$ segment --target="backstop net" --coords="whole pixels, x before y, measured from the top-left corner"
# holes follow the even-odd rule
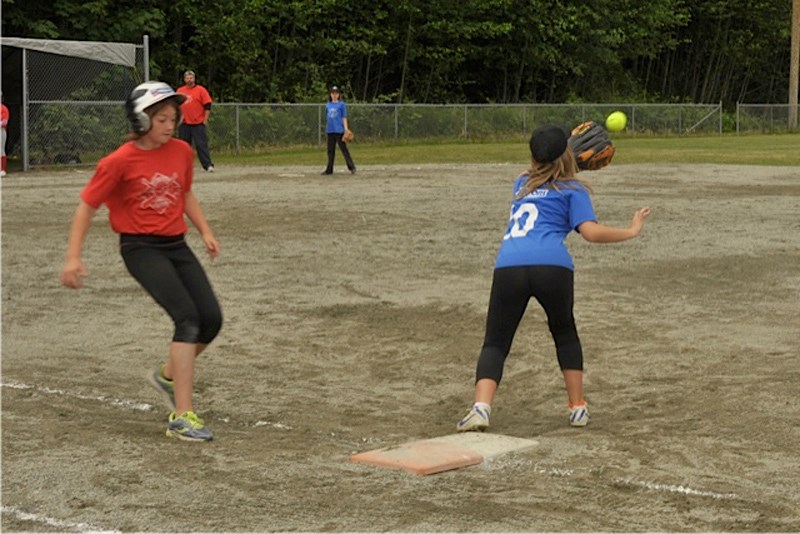
[[[31,167],[58,164],[92,163],[121,144],[128,130],[121,104],[136,85],[148,79],[148,42],[145,36],[142,44],[28,39],[3,37],[1,41],[3,57],[3,97],[11,113],[9,133],[10,156],[21,158],[25,171]]]

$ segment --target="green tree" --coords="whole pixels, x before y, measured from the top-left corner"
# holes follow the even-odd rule
[[[370,2],[334,0],[3,0],[3,34],[24,37],[141,42],[143,33],[150,36],[151,77],[178,85],[182,72],[190,67],[218,101],[291,102],[322,101],[329,83],[343,86],[348,100],[388,102],[553,102],[633,99],[663,101],[785,101],[789,51],[790,3],[782,0],[588,0],[561,2],[554,0],[377,0]]]

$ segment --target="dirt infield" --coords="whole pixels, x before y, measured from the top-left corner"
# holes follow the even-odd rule
[[[195,190],[224,249],[216,263],[202,258],[221,301],[226,321],[219,338],[198,363],[196,407],[217,437],[211,444],[174,443],[164,437],[165,413],[143,376],[162,359],[172,330],[168,320],[127,274],[102,211],[91,229],[83,257],[91,274],[79,293],[58,284],[70,217],[91,170],[7,176],[2,184],[2,531],[486,531],[800,531],[800,323],[800,179],[797,168],[701,166],[614,166],[593,174],[595,208],[602,222],[625,225],[636,208],[650,204],[654,210],[641,239],[617,245],[590,245],[574,235],[567,240],[576,261],[576,317],[584,348],[592,424],[583,430],[568,427],[563,386],[542,312],[532,304],[515,341],[495,404],[492,432],[539,440],[540,447],[477,466],[427,477],[350,463],[352,453],[450,433],[471,399],[474,368],[482,340],[493,260],[507,221],[511,183],[519,165],[359,167],[359,175],[319,176],[319,168],[221,168],[213,175],[199,175]],[[197,234],[189,240],[200,251]]]

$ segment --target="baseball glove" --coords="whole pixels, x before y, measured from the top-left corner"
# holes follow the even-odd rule
[[[575,127],[572,131],[568,143],[574,154],[580,170],[597,170],[609,165],[615,152],[615,148],[604,128],[593,121],[586,121]]]
[[[352,142],[354,139],[354,134],[351,129],[350,131],[349,129],[344,132],[344,133],[342,137],[342,140],[346,143]]]

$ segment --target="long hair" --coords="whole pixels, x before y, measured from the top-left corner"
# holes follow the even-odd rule
[[[515,198],[521,199],[545,184],[550,184],[554,190],[560,190],[560,185],[570,188],[575,188],[575,182],[579,183],[591,192],[591,188],[585,180],[578,178],[578,166],[571,148],[567,148],[557,159],[551,162],[541,163],[532,158],[531,167],[522,175],[527,174],[528,178]]]

